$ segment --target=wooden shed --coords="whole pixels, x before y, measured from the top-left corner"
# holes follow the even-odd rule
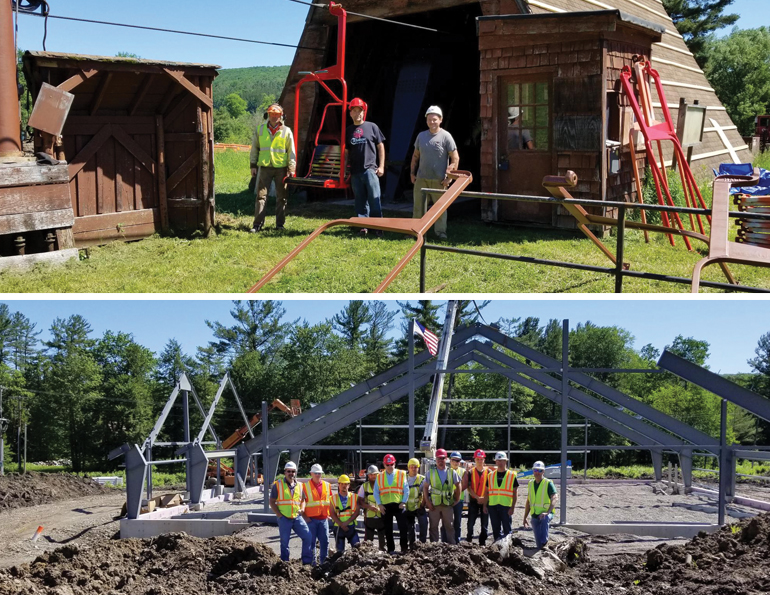
[[[481,164],[482,190],[489,192],[543,195],[542,180],[546,175],[565,175],[570,169],[578,174],[579,183],[573,194],[575,198],[621,200],[635,193],[631,153],[614,149],[622,139],[627,141],[631,116],[630,108],[622,107],[619,84],[620,72],[624,66],[632,66],[634,59],[649,59],[652,44],[662,38],[663,27],[615,9],[595,12],[535,14],[479,17],[478,27],[481,56],[481,93],[482,151]],[[537,203],[482,201],[482,218],[489,220],[505,220],[570,228],[575,226],[574,218],[565,211]],[[644,172],[644,155],[637,165]],[[610,163],[613,155],[620,157],[619,163]]]
[[[27,52],[24,56],[24,69],[33,98],[44,82],[75,94],[74,101],[55,151],[57,159],[67,160],[75,221],[73,231],[76,245],[80,246],[120,239],[140,239],[161,230],[189,233],[199,230],[206,235],[210,234],[214,218],[213,151],[213,111],[212,84],[219,66],[45,52]],[[35,151],[44,150],[44,138],[36,134]]]

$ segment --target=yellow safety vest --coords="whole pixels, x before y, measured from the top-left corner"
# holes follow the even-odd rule
[[[277,495],[276,504],[281,514],[292,519],[299,517],[303,491],[301,486],[298,482],[295,486],[293,496],[289,487],[284,478],[274,481],[277,488]]]
[[[516,478],[516,474],[513,470],[508,469],[504,477],[501,485],[497,486],[497,471],[490,471],[488,480],[489,494],[489,498],[488,505],[502,505],[509,507],[513,505],[514,487],[514,482]]]
[[[415,482],[409,489],[409,498],[407,502],[407,510],[412,511],[417,510],[420,506],[422,502],[422,485],[425,479],[426,478],[418,473],[415,477]]]
[[[457,469],[453,469],[450,464],[450,468],[455,471],[458,475],[460,479],[461,484],[461,488],[462,490],[462,483],[463,477],[466,472],[466,469],[462,467],[458,467]],[[461,491],[461,497],[462,499],[462,494],[463,492]]]
[[[534,479],[529,482],[528,489],[528,499],[530,506],[530,511],[532,515],[537,515],[548,512],[551,502],[551,497],[549,493],[549,484],[553,484],[551,480],[544,477],[536,493],[534,487],[535,482]]]
[[[385,505],[392,503],[401,503],[403,499],[403,488],[406,481],[406,471],[395,469],[394,472],[393,484],[387,484],[387,473],[384,471],[380,472],[377,478],[377,483],[379,490],[380,501]]]
[[[453,482],[454,472],[450,467],[446,468],[447,473],[445,482],[442,484],[439,476],[438,469],[434,467],[430,472],[431,501],[434,506],[449,505],[454,505],[454,492],[455,486]]]
[[[365,499],[368,505],[376,507],[376,501],[374,497],[373,485],[368,481],[363,485],[364,489]],[[379,511],[375,512],[367,509],[365,515],[366,517],[371,518],[377,518],[381,517],[381,513]]]
[[[306,503],[305,514],[309,517],[320,517],[324,516],[328,517],[331,497],[331,491],[329,483],[325,481],[321,480],[321,490],[320,497],[316,496],[314,489],[310,485],[312,480],[303,484],[305,492]]]
[[[259,151],[257,165],[261,167],[268,167],[281,168],[288,166],[288,158],[289,130],[284,124],[277,130],[274,136],[270,134],[267,123],[260,124],[261,130],[258,129],[259,147]]]
[[[347,498],[347,506],[343,507],[339,494],[333,494],[332,497],[333,504],[336,510],[339,520],[344,523],[348,523],[355,516],[357,516],[357,495],[349,490]],[[335,526],[339,526],[339,523],[334,522]]]

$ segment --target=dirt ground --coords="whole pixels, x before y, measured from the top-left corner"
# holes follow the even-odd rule
[[[292,539],[292,562],[280,562],[276,527],[255,525],[236,536],[203,540],[176,533],[146,540],[117,540],[117,516],[126,494],[112,488],[100,494],[0,512],[0,595],[114,593],[165,595],[259,592],[330,595],[408,594],[433,595],[501,595],[505,593],[611,594],[747,594],[770,593],[770,515],[754,516],[756,511],[733,505],[728,508],[728,521],[737,523],[714,534],[687,540],[667,541],[626,535],[588,536],[555,525],[552,531],[553,552],[536,552],[531,532],[518,531],[502,542],[482,548],[477,545],[418,544],[417,551],[393,558],[367,544],[343,554],[332,553],[324,566],[313,570],[299,564],[298,540]],[[701,495],[672,495],[660,484],[569,486],[568,520],[575,523],[639,520],[716,522],[713,501]],[[753,496],[769,500],[770,489],[755,486]],[[30,539],[39,524],[45,527],[42,537],[34,544]],[[514,526],[520,522],[521,509],[516,510]]]
[[[103,494],[109,489],[95,482],[89,478],[66,474],[52,474],[31,472],[24,474],[13,473],[0,477],[0,511],[10,509],[38,505],[81,496]]]

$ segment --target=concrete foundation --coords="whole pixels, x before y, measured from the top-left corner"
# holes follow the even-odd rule
[[[694,538],[701,530],[711,534],[719,529],[719,524],[703,524],[695,523],[691,524],[673,523],[669,524],[625,523],[601,524],[568,524],[558,526],[590,534],[601,535],[620,533],[635,535],[656,537],[664,539],[685,538]]]
[[[122,519],[120,523],[120,538],[150,538],[166,533],[183,532],[189,535],[202,538],[230,535],[248,527],[251,523],[245,522],[231,522],[227,520],[221,520],[175,518],[171,519]]]

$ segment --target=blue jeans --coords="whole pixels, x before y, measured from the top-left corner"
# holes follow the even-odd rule
[[[358,544],[360,540],[357,531],[355,522],[353,521],[348,526],[348,531],[343,531],[341,527],[335,526],[336,540],[335,545],[338,552],[344,552],[346,542],[349,542],[352,547]]]
[[[311,564],[313,560],[313,555],[311,538],[308,526],[301,515],[294,519],[279,515],[278,520],[279,533],[280,537],[281,560],[285,561],[289,561],[290,556],[289,549],[289,544],[292,530],[302,541],[302,554],[301,556],[303,564]]]
[[[553,513],[546,515],[545,519],[541,520],[536,515],[531,516],[530,521],[533,531],[537,549],[544,547],[547,543],[549,538],[549,530],[550,524],[553,518]]]
[[[488,510],[493,539],[495,542],[510,534],[511,532],[511,518],[508,514],[509,507],[504,505],[489,505]]]
[[[479,540],[479,545],[485,545],[488,535],[489,517],[488,513],[483,513],[483,504],[479,504],[475,499],[471,498],[469,502],[466,540],[472,543],[474,526],[477,518],[480,518],[481,530]]]
[[[356,215],[363,217],[382,217],[381,204],[381,199],[380,181],[376,174],[375,170],[367,169],[363,173],[351,175],[351,184],[354,191]]]
[[[452,506],[453,512],[453,524],[456,543],[460,543],[462,515],[464,500],[462,499],[456,504]],[[441,537],[443,542],[447,542],[446,532],[442,526]]]
[[[327,519],[321,520],[311,518],[307,524],[309,530],[311,549],[311,561],[315,566],[315,551],[316,539],[320,545],[319,564],[322,564],[327,558],[329,546],[329,528]]]
[[[427,510],[423,508],[412,511],[405,512],[407,523],[409,543],[411,548],[418,538],[415,532],[415,521],[417,522],[420,542],[424,543],[427,541],[428,523],[428,517]]]

